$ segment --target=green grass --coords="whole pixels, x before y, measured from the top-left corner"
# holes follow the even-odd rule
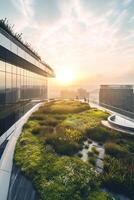
[[[98,142],[105,143],[107,141],[114,140],[118,139],[122,137],[122,134],[118,132],[108,128],[102,126],[102,125],[99,124],[95,127],[87,129],[87,136],[93,140],[97,141]]]
[[[46,105],[39,109],[39,111],[43,112],[44,113],[59,114],[77,113],[81,112],[85,110],[88,110],[90,108],[88,104],[79,102],[80,101],[57,101],[55,102],[51,102],[46,104]]]
[[[108,181],[108,185],[112,181],[114,182],[112,190],[117,183],[121,184],[130,195],[132,187],[125,187],[128,183],[123,179],[124,182],[120,182],[117,177],[115,182],[112,179],[114,173],[115,175],[116,167],[114,172],[109,166],[110,171],[107,171],[108,164],[111,163],[111,159],[121,159],[123,170],[124,164],[123,159],[126,159],[120,156],[126,152],[127,159],[129,165],[130,160],[132,160],[134,148],[133,147],[133,136],[122,134],[116,131],[111,130],[102,126],[100,121],[107,118],[108,114],[105,112],[90,108],[87,104],[76,101],[52,101],[54,102],[45,103],[39,110],[32,114],[28,121],[24,126],[16,147],[14,160],[24,173],[27,176],[31,179],[37,190],[40,195],[41,200],[84,200],[93,199],[95,194],[91,192],[97,192],[100,187],[100,176],[95,171],[94,164],[95,166],[97,152],[95,148],[92,153],[89,154],[89,160],[85,163],[77,156],[82,147],[84,141],[88,139],[90,144],[92,139],[104,145],[106,149],[106,154],[110,154],[109,160],[105,161],[105,173],[101,175],[101,181],[105,186]],[[102,199],[106,200],[105,194],[101,193]],[[130,166],[126,169],[128,175],[130,172]],[[122,175],[118,169],[119,179]],[[96,193],[96,199],[99,199],[98,193]],[[132,182],[132,177],[129,177],[130,181]],[[110,176],[110,179],[106,178]],[[132,183],[127,185],[132,185]]]
[[[129,158],[122,159],[118,159],[110,156],[106,156],[104,163],[104,172],[102,178],[102,182],[104,187],[105,185],[108,189],[121,194],[129,195],[130,198],[134,199],[134,189],[133,191],[134,185],[134,179],[133,166],[133,162],[134,162],[133,158],[129,159]]]
[[[77,199],[83,199],[87,198],[91,190],[98,188],[98,177],[94,170],[92,170],[91,166],[85,163],[78,158],[64,157],[65,156],[59,157],[54,153],[47,151],[44,147],[44,145],[37,136],[33,135],[31,132],[34,122],[28,121],[28,128],[24,128],[21,137],[20,137],[16,147],[15,158],[15,162],[28,177],[30,177],[39,193],[42,200],[49,200],[58,199],[56,200],[64,199],[68,199],[72,200]]]
[[[105,149],[106,153],[112,156],[117,158],[121,158],[126,157],[129,152],[128,151],[123,145],[116,144],[116,143],[109,142],[105,144]]]
[[[106,193],[107,192],[103,192],[97,191],[98,192],[94,191],[96,192],[92,192],[89,197],[88,200],[113,200],[113,199],[110,194]]]

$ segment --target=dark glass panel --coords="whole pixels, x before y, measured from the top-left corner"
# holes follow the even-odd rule
[[[0,71],[0,105],[5,103],[5,72]]]
[[[17,75],[16,79],[17,77],[17,85],[18,97],[18,102],[20,99],[20,95],[21,83],[21,76],[19,75]]]
[[[11,89],[12,93],[12,103],[14,103],[18,101],[18,96],[17,83],[17,79],[16,74],[12,74],[12,91]]]
[[[10,73],[6,73],[6,102],[7,104],[12,103],[12,93],[13,95],[12,90],[12,74]]]

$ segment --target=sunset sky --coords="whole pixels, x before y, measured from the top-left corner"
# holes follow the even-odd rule
[[[71,84],[76,86],[85,85],[107,83],[134,83],[134,6],[134,0],[0,0],[0,18],[8,18],[10,23],[15,25],[15,30],[19,32],[23,32],[23,38],[31,43],[33,47],[37,50],[44,60],[48,62],[54,69],[57,74],[62,70],[67,72],[73,74],[72,82]]]

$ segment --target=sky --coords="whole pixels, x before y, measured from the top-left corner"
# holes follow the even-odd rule
[[[118,83],[119,84],[134,84],[134,15],[134,0],[0,0],[0,18],[8,18],[10,24],[15,24],[15,31],[23,33],[23,38],[31,44],[38,51],[42,58],[44,60],[52,66],[57,74],[62,70],[69,69],[74,76],[74,80],[71,84],[74,86],[82,86],[87,88],[90,85]],[[56,84],[54,79],[52,84]]]

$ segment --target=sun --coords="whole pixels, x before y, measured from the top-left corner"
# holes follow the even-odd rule
[[[59,83],[64,84],[69,84],[73,82],[75,78],[75,74],[74,74],[73,70],[69,69],[60,69],[56,74],[56,78]]]

